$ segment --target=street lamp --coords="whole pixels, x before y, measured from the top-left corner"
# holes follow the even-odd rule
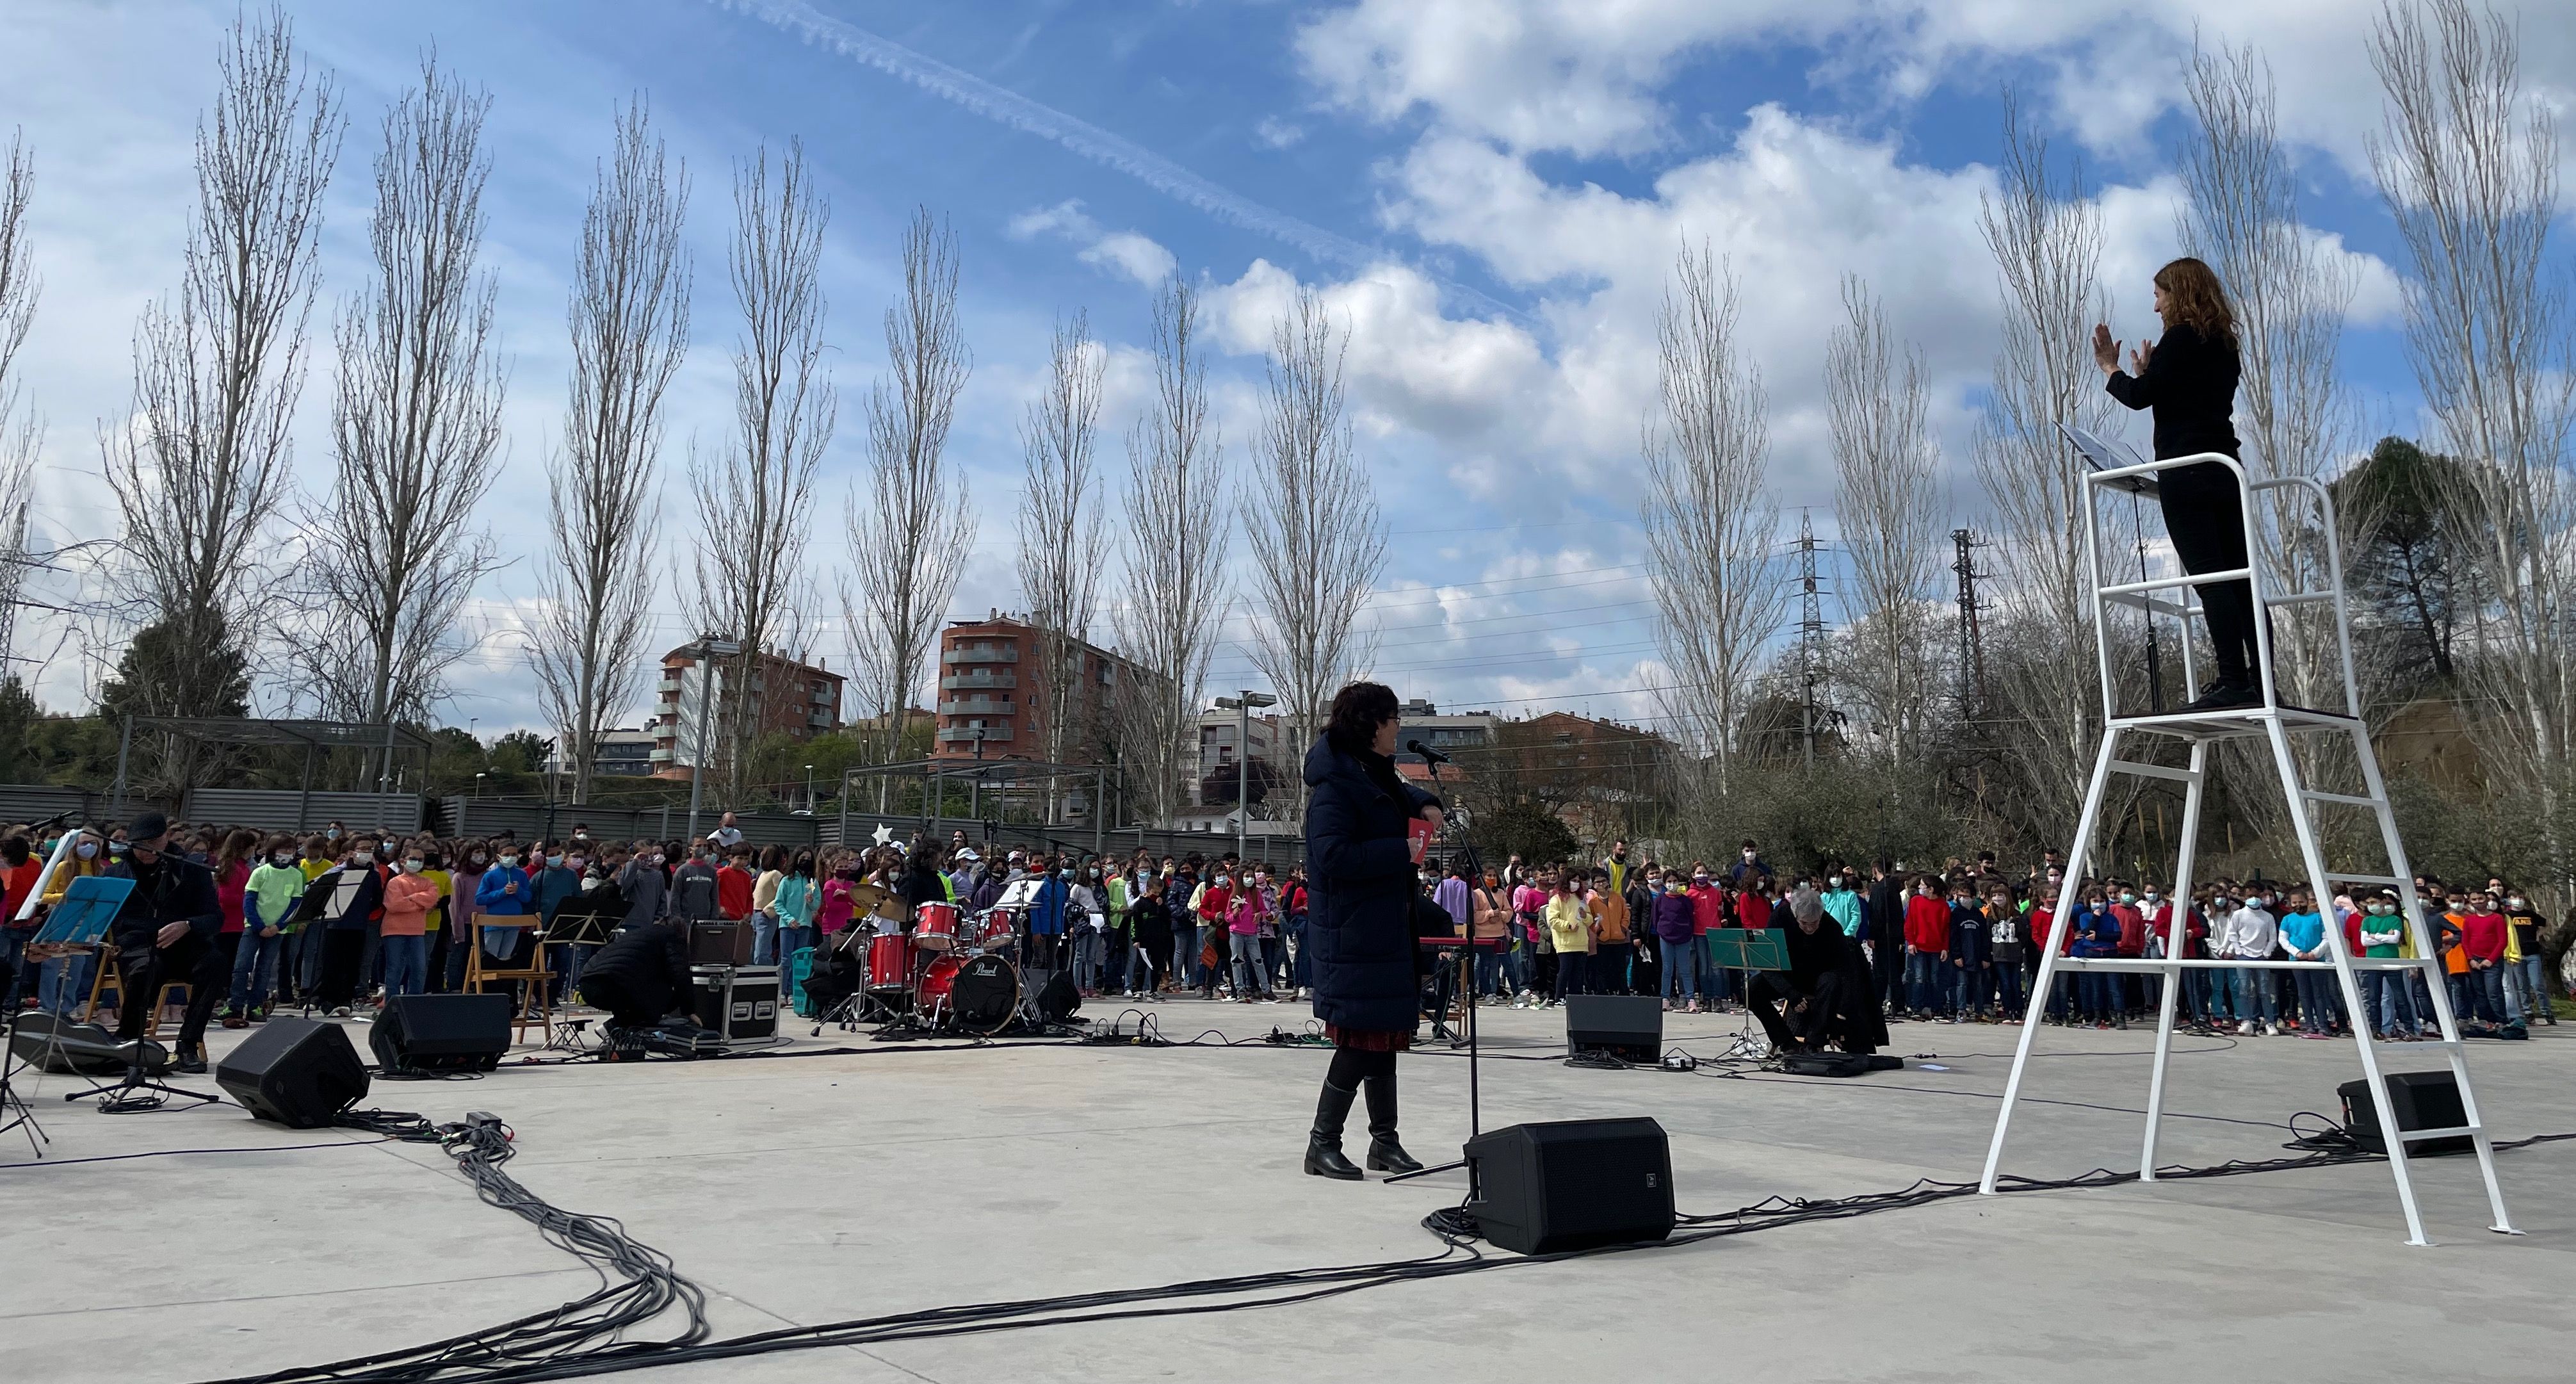
[[[806,785],[808,792],[808,802],[807,815],[811,816],[815,814],[817,805],[813,777],[815,766],[809,763],[803,766],[806,778]]]
[[[1248,781],[1250,757],[1248,735],[1249,710],[1276,705],[1277,697],[1244,689],[1234,698],[1217,698],[1215,705],[1220,709],[1238,710],[1238,800],[1237,804],[1238,842],[1236,857],[1239,862],[1245,858],[1249,816]]]
[[[703,788],[703,779],[709,730],[708,722],[713,698],[713,658],[739,656],[743,647],[739,642],[705,634],[690,648],[701,675],[701,704],[698,721],[697,741],[693,758],[688,827],[689,848],[694,851],[700,838],[698,834]]]
[[[488,775],[484,772],[478,772],[474,774],[475,798],[479,800],[484,785],[484,781]]]

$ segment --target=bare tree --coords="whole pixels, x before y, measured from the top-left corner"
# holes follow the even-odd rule
[[[0,683],[18,677],[14,656],[16,618],[27,570],[26,537],[31,486],[43,425],[35,410],[24,402],[23,382],[13,370],[15,358],[31,328],[40,290],[23,218],[33,195],[34,165],[22,135],[14,132],[4,161],[0,161],[0,516],[0,530],[7,536],[0,540]]]
[[[2387,105],[2385,131],[2371,142],[2372,165],[2413,264],[2406,286],[2408,339],[2417,377],[2455,467],[2458,511],[2485,517],[2466,548],[2482,607],[2475,627],[2480,651],[2461,665],[2478,714],[2467,718],[2482,743],[2488,790],[2524,801],[2543,838],[2540,868],[2556,883],[2562,907],[2576,894],[2576,830],[2570,829],[2570,794],[2576,794],[2576,545],[2576,477],[2569,474],[2572,371],[2563,277],[2550,260],[2549,235],[2558,215],[2556,126],[2547,106],[2521,92],[2518,37],[2511,21],[2458,0],[2426,0],[2425,5],[2384,8],[2369,42]]]
[[[2250,49],[2195,52],[2188,87],[2198,127],[2176,159],[2188,200],[2178,213],[2178,237],[2186,250],[2213,264],[2237,310],[2241,373],[2236,413],[2251,478],[2321,477],[2343,449],[2349,422],[2338,366],[2343,319],[2358,285],[2342,260],[2328,257],[2300,225],[2295,177],[2277,141],[2275,93],[2269,67]],[[2331,607],[2310,604],[2279,608],[2270,614],[2274,677],[2285,699],[2301,706],[2339,707],[2343,690]],[[2267,591],[2320,590],[2327,582],[2326,541],[2310,497],[2294,488],[2248,496],[2258,518]],[[2221,769],[2242,786],[2234,801],[2262,829],[2282,823],[2287,807],[2270,756],[2249,744],[2222,748]],[[2347,748],[2318,737],[2300,737],[2296,747],[2312,780]],[[2368,515],[2344,515],[2345,549],[2371,526]]]
[[[1089,337],[1087,317],[1079,313],[1053,330],[1048,376],[1040,397],[1029,405],[1020,427],[1024,458],[1024,491],[1017,521],[1018,575],[1036,637],[1046,693],[1034,725],[1045,760],[1065,763],[1068,747],[1097,728],[1089,716],[1100,707],[1096,670],[1085,671],[1085,649],[1096,613],[1097,582],[1102,564],[1093,501],[1095,442],[1105,358]]]
[[[1206,695],[1206,677],[1232,604],[1222,565],[1230,520],[1221,436],[1210,414],[1197,290],[1176,275],[1157,292],[1153,316],[1155,389],[1128,433],[1129,503],[1135,513],[1156,516],[1156,526],[1134,530],[1125,560],[1123,598],[1112,610],[1121,650],[1139,672],[1120,687],[1123,753],[1138,766],[1138,796],[1146,817],[1160,824],[1186,801],[1186,782],[1197,775],[1195,721]]]
[[[1346,344],[1319,295],[1303,287],[1275,326],[1260,432],[1255,442],[1256,482],[1242,498],[1242,520],[1252,553],[1250,661],[1276,689],[1293,753],[1300,753],[1318,732],[1332,697],[1369,657],[1368,636],[1356,627],[1363,604],[1386,563],[1386,532],[1367,476],[1360,466],[1344,408],[1343,362]],[[1301,817],[1306,795],[1300,776],[1297,803]]]
[[[2091,579],[2084,548],[2086,489],[2059,426],[2070,423],[2099,433],[2112,430],[2115,410],[2089,357],[2089,325],[2109,315],[2096,283],[2102,236],[2099,204],[2082,192],[2080,168],[2060,176],[2050,165],[2045,141],[2028,130],[2008,102],[2000,189],[1982,200],[1981,229],[1999,270],[2004,338],[1983,417],[1973,434],[1974,463],[1995,518],[2000,584],[1998,638],[1989,640],[1989,718],[2003,723],[2012,752],[1995,758],[2025,828],[2042,839],[2055,839],[2075,821],[2103,728],[2090,613]]]
[[[124,521],[116,586],[127,625],[159,626],[153,647],[167,651],[126,688],[129,706],[154,714],[205,714],[225,710],[246,654],[241,637],[248,595],[268,590],[278,565],[268,524],[292,473],[291,423],[304,379],[306,326],[316,286],[315,252],[323,201],[345,123],[330,82],[307,74],[283,15],[273,10],[257,22],[237,18],[218,57],[219,90],[195,140],[196,195],[179,291],[144,310],[134,336],[135,377],[129,418],[100,426],[100,451]],[[177,757],[166,766],[172,782],[192,782],[191,764]],[[184,758],[186,741],[163,748]]]
[[[1780,627],[1787,591],[1778,571],[1779,506],[1768,488],[1766,396],[1758,367],[1737,355],[1738,285],[1705,245],[1684,244],[1659,315],[1659,415],[1645,424],[1640,441],[1649,479],[1640,513],[1646,530],[1648,571],[1661,617],[1657,637],[1673,681],[1664,696],[1689,756],[1709,770],[1709,785],[1720,799],[1732,791],[1742,718],[1762,649]]]
[[[741,651],[721,674],[716,744],[700,748],[693,772],[720,770],[728,802],[741,796],[759,689],[752,685],[761,655],[803,623],[794,613],[807,603],[805,557],[815,470],[836,425],[837,398],[822,359],[826,303],[820,276],[822,238],[828,215],[797,142],[792,142],[774,170],[766,147],[734,170],[735,233],[728,270],[744,322],[734,355],[735,435],[720,453],[690,458],[690,482],[699,517],[694,582],[688,605],[702,632],[738,641]]]
[[[840,603],[863,704],[877,716],[886,735],[883,761],[900,756],[912,705],[977,530],[963,475],[947,463],[945,447],[956,404],[973,365],[956,317],[958,272],[954,232],[919,209],[903,240],[904,295],[884,316],[891,379],[873,385],[865,401],[869,454],[867,474],[848,505],[849,548],[858,583],[841,582]]]
[[[1870,731],[1891,758],[1908,759],[1923,746],[1938,678],[1932,663],[1934,632],[1932,609],[1939,572],[1943,508],[1937,482],[1937,447],[1928,422],[1923,360],[1918,352],[1895,341],[1883,307],[1857,277],[1846,277],[1842,288],[1846,322],[1829,339],[1826,369],[1828,417],[1837,477],[1835,515],[1852,574],[1842,594],[1845,617],[1856,633],[1856,656],[1845,661],[1843,676],[1870,715]]]
[[[640,99],[618,115],[612,161],[598,172],[585,216],[568,313],[573,359],[562,449],[548,459],[551,571],[527,652],[546,699],[570,773],[572,801],[588,800],[600,734],[632,695],[639,675],[656,575],[653,564],[664,393],[686,353],[691,263],[681,234],[689,186],[684,165],[673,167]]]
[[[461,607],[495,560],[492,542],[474,526],[474,510],[498,477],[504,380],[490,340],[496,285],[476,267],[485,220],[480,198],[490,165],[479,136],[491,98],[442,72],[426,59],[419,88],[405,92],[383,119],[383,146],[375,160],[376,201],[369,236],[374,281],[345,302],[334,329],[338,358],[332,413],[333,481],[308,525],[329,655],[311,664],[323,702],[345,718],[374,722],[423,717],[445,696],[446,675],[463,643],[457,632]]]

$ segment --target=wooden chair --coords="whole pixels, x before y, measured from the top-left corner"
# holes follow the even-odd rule
[[[148,1040],[157,1040],[159,1029],[164,1020],[165,1012],[173,1005],[172,992],[179,991],[187,994],[187,1000],[179,1002],[184,1012],[185,1004],[193,1002],[194,994],[189,982],[173,982],[162,984],[151,1008],[144,1037]]]
[[[81,1022],[95,1023],[101,1008],[103,995],[110,991],[116,993],[116,1009],[121,1011],[124,997],[125,986],[116,952],[112,947],[101,945],[97,950],[92,984]]]
[[[472,927],[463,993],[485,993],[489,983],[521,984],[520,1003],[513,1019],[514,1042],[524,1042],[526,1029],[533,1026],[543,1033],[550,1031],[551,1013],[547,992],[552,975],[545,962],[548,944],[532,920],[528,927],[508,929],[529,933],[532,952],[523,967],[494,961],[483,946],[481,935],[485,925],[478,923]]]

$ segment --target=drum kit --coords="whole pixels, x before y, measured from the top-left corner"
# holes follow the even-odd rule
[[[859,917],[831,945],[837,963],[864,973],[863,986],[822,1022],[902,1024],[934,1032],[986,1038],[1005,1030],[1026,1006],[1017,963],[1019,920],[1027,905],[1008,896],[981,914],[972,914],[948,902],[925,902],[911,911],[909,932],[899,896],[864,886],[855,894]]]

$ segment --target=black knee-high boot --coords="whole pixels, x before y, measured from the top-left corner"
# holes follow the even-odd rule
[[[1341,1135],[1357,1091],[1336,1086],[1328,1079],[1323,1083],[1303,1165],[1305,1173],[1344,1180],[1360,1180],[1364,1173],[1341,1152]]]
[[[1388,1072],[1365,1078],[1364,1083],[1371,1141],[1366,1156],[1366,1166],[1371,1170],[1402,1174],[1417,1171],[1423,1166],[1401,1147],[1397,1134],[1398,1106],[1395,1074]]]

